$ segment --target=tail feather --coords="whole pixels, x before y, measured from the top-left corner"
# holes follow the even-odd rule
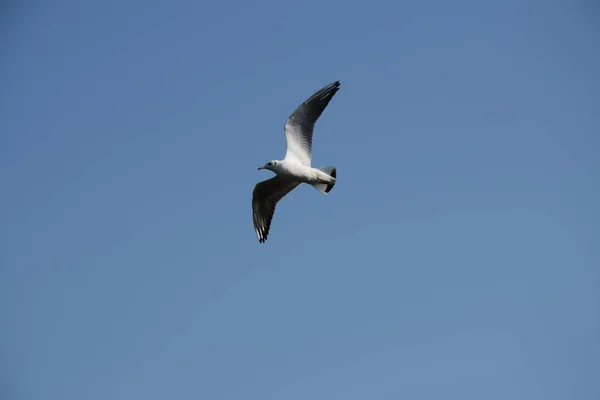
[[[330,166],[326,167],[316,168],[318,170],[325,173],[333,178],[334,178],[333,182],[328,184],[322,183],[313,184],[314,187],[322,193],[326,194],[330,192],[333,188],[335,186],[336,182],[337,171],[335,166]]]

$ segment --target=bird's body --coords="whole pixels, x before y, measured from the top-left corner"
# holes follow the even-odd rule
[[[340,83],[337,81],[324,87],[316,92],[296,109],[288,119],[285,125],[285,133],[287,145],[286,157],[282,160],[274,160],[257,169],[268,169],[275,173],[275,177],[258,183],[255,187],[252,201],[254,226],[259,242],[263,243],[267,238],[276,205],[284,197],[303,183],[311,185],[324,194],[329,193],[336,183],[337,171],[335,166],[316,168],[311,167],[312,149],[312,138],[315,123],[339,88]]]
[[[271,170],[279,176],[302,183],[310,184],[310,185],[327,183],[325,184],[334,184],[337,179],[316,168],[313,168],[292,160],[276,160]]]

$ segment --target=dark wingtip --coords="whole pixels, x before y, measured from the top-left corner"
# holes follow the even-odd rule
[[[339,80],[337,80],[325,86],[325,88],[329,88],[328,91],[332,91],[337,92],[339,89],[341,84]]]
[[[267,230],[262,232],[261,233],[259,240],[260,243],[265,243],[267,239],[269,233],[267,228]]]

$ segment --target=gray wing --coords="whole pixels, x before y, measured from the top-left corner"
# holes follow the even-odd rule
[[[276,206],[279,201],[293,190],[299,186],[300,182],[281,177],[278,175],[270,179],[258,183],[254,188],[252,202],[254,228],[260,243],[264,243],[267,239],[269,232],[271,223],[275,210]]]
[[[322,88],[316,92],[296,109],[286,122],[284,130],[287,144],[287,149],[285,159],[299,162],[307,166],[311,166],[312,144],[314,125],[337,91],[339,90],[340,82],[336,81]]]

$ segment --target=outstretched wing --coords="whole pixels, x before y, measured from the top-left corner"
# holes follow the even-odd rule
[[[258,183],[254,188],[252,202],[254,228],[260,243],[264,243],[267,239],[269,232],[271,223],[277,203],[284,197],[301,184],[300,183],[277,175],[277,176]]]
[[[287,144],[287,149],[285,159],[299,162],[307,166],[311,166],[312,144],[314,125],[337,91],[339,90],[340,82],[336,81],[322,88],[316,92],[296,109],[286,122],[284,130]]]

